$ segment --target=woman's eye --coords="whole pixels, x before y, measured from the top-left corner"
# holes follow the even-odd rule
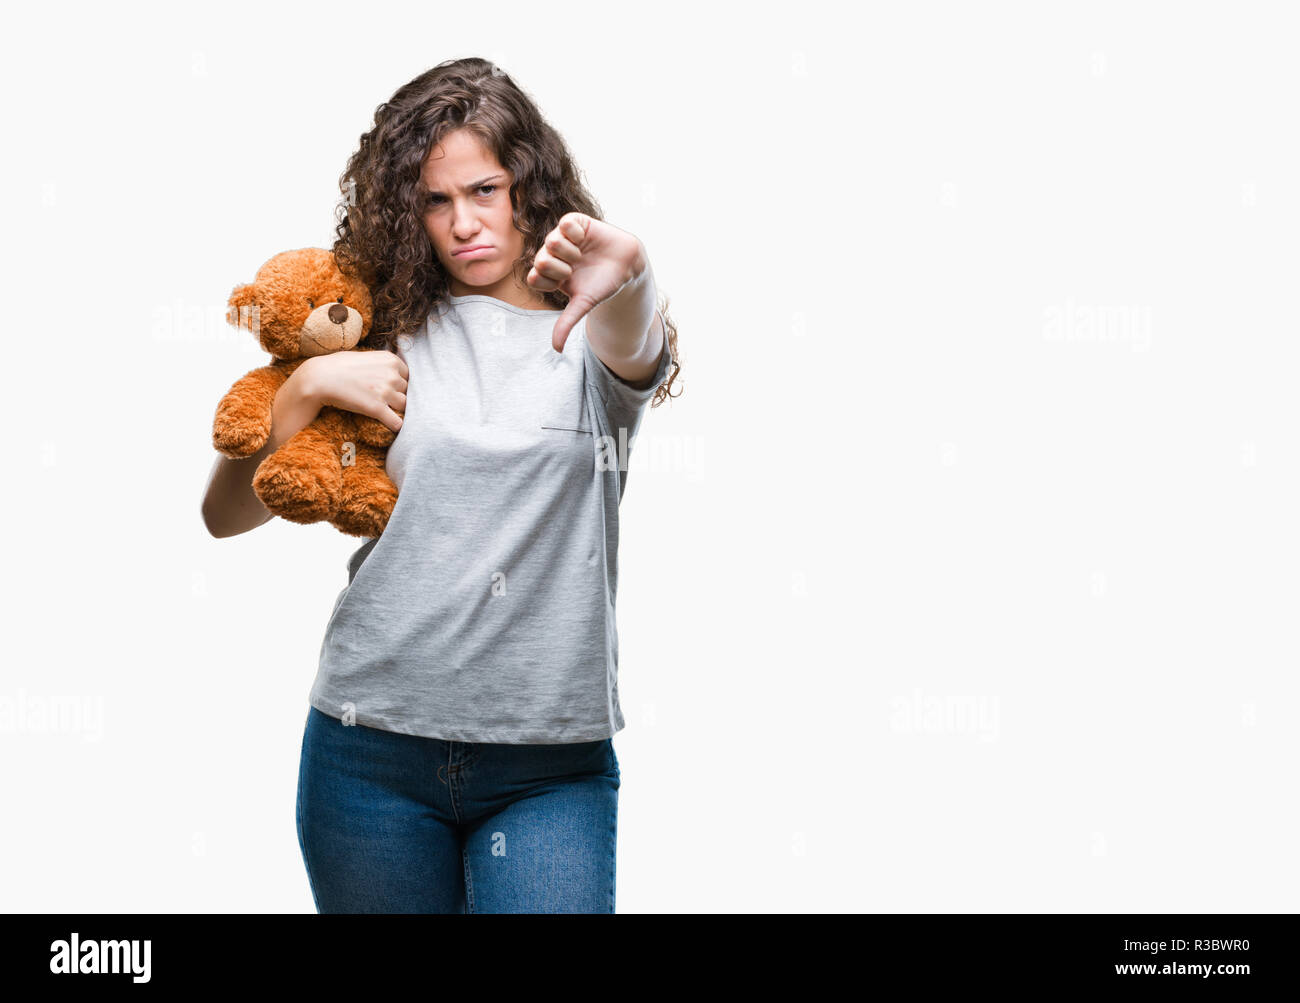
[[[432,205],[437,205],[446,200],[443,195],[437,194],[430,194],[428,202]],[[482,185],[477,188],[477,192],[487,192],[489,196],[499,187],[495,185]]]

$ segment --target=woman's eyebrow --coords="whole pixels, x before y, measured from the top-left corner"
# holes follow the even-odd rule
[[[472,191],[477,188],[490,182],[500,180],[504,178],[503,174],[499,173],[463,186],[462,190],[467,193]],[[430,195],[443,195],[441,191],[430,189]]]

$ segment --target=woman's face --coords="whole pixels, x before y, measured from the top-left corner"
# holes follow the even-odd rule
[[[511,266],[523,254],[523,238],[514,225],[509,190],[514,178],[471,131],[461,128],[449,133],[431,151],[422,168],[422,179],[431,194],[422,220],[438,259],[449,276],[451,295],[486,294],[527,309],[548,308],[540,294],[516,282]]]

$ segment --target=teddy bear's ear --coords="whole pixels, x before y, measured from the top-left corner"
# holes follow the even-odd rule
[[[251,283],[237,286],[233,291],[228,301],[227,322],[240,327],[251,328],[251,308],[254,302],[255,284]]]

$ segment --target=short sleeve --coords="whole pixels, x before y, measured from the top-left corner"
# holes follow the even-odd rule
[[[583,339],[588,387],[596,394],[603,407],[606,424],[601,433],[617,437],[619,428],[624,428],[629,441],[635,437],[641,418],[660,385],[666,380],[674,364],[674,360],[667,335],[667,326],[660,311],[655,309],[663,325],[664,337],[658,365],[646,389],[636,389],[608,368],[599,358],[589,344],[584,327]]]

